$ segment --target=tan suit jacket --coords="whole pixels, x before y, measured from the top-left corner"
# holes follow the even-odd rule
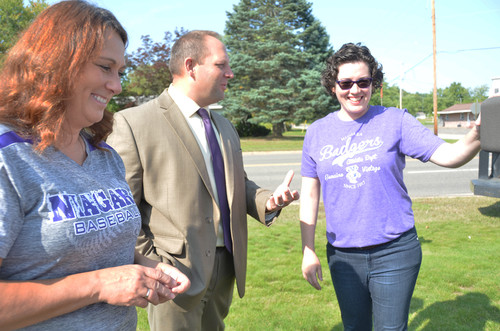
[[[143,227],[137,243],[138,250],[148,257],[172,264],[188,276],[191,281],[191,288],[184,294],[177,297],[174,301],[184,309],[188,310],[199,302],[207,289],[213,268],[220,215],[202,153],[194,136],[179,108],[165,90],[159,97],[143,105],[121,111],[115,114],[114,131],[107,141],[123,158],[126,169],[126,178],[141,212]],[[247,249],[247,213],[265,224],[265,204],[272,192],[260,188],[253,182],[248,179],[244,171],[240,141],[234,126],[227,119],[212,111],[212,118],[219,132],[225,168],[228,201],[230,209],[235,273],[237,286],[240,297],[244,296],[245,288]]]

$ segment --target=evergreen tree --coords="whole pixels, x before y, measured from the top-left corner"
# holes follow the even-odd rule
[[[227,13],[228,19],[225,30],[225,40],[235,78],[229,81],[226,97],[223,102],[225,115],[234,122],[271,123],[274,135],[281,136],[286,121],[301,122],[305,120],[311,121],[325,115],[336,108],[336,102],[326,92],[320,82],[320,73],[326,58],[333,53],[326,31],[311,13],[311,4],[304,0],[241,0],[239,4],[233,6],[233,12]]]

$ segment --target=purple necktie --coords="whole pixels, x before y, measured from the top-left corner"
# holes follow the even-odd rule
[[[230,228],[230,215],[227,197],[224,168],[224,164],[220,147],[214,132],[210,118],[206,109],[200,108],[198,112],[202,119],[204,124],[206,137],[211,151],[213,168],[216,185],[223,228],[224,242],[225,246],[230,253],[232,253],[232,244]]]

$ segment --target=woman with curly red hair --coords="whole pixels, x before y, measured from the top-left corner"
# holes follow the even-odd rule
[[[120,78],[125,68],[124,54],[128,35],[112,13],[82,0],[59,2],[42,12],[10,51],[0,74],[0,291],[0,330],[22,328],[52,330],[79,329],[136,330],[136,306],[145,307],[149,302],[157,304],[171,299],[189,288],[189,280],[174,267],[148,259],[136,253],[134,247],[141,225],[140,214],[125,179],[125,169],[119,155],[103,141],[112,129],[112,115],[104,109],[113,96],[121,92]]]

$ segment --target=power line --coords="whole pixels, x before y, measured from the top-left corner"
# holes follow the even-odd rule
[[[477,48],[469,49],[463,49],[452,51],[438,51],[437,54],[454,54],[463,52],[476,51],[485,51],[489,50],[500,49],[500,45],[496,47]],[[397,80],[402,76],[404,77],[405,74],[411,71],[418,66],[424,62],[434,54],[431,53],[425,57],[414,65],[402,73],[402,75],[399,75],[392,79],[389,83],[391,83]]]

